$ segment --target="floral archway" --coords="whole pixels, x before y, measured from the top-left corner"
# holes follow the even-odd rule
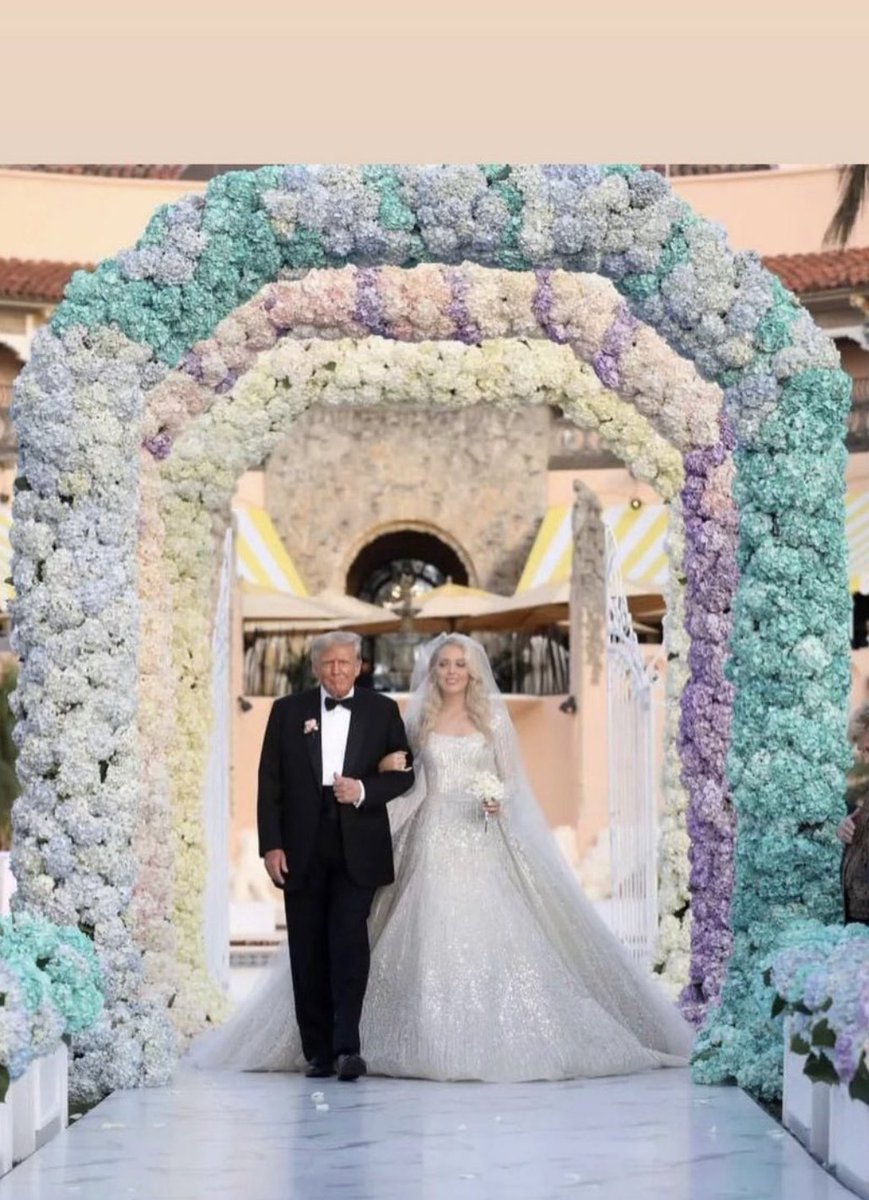
[[[670,643],[687,651],[687,673],[671,682],[670,842],[692,838],[691,975],[682,1003],[696,1020],[717,999],[698,1046],[697,1074],[759,1087],[775,1067],[760,966],[779,930],[800,913],[834,920],[837,909],[833,822],[839,815],[847,755],[843,724],[849,681],[843,489],[844,432],[850,385],[832,346],[754,254],[732,255],[722,232],[694,215],[657,174],[627,167],[286,168],[222,175],[206,193],[157,212],[137,248],[74,278],[21,379],[14,406],[21,450],[15,505],[15,643],[23,661],[17,700],[24,795],[15,812],[15,863],[23,906],[92,928],[108,983],[106,1026],[78,1050],[82,1091],[166,1078],[174,1051],[166,1011],[185,1032],[219,1011],[199,954],[201,835],[197,819],[208,716],[209,589],[233,484],[243,466],[262,460],[294,414],[312,402],[384,399],[458,403],[503,398],[557,403],[582,423],[598,425],[621,457],[677,502],[685,535],[671,546],[685,579],[684,632],[674,604]],[[674,872],[664,931],[677,948],[686,935],[684,880]],[[608,276],[625,299],[586,275]]]

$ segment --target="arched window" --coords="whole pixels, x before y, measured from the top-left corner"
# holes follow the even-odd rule
[[[411,529],[399,529],[377,536],[360,551],[347,573],[347,592],[371,603],[400,610],[408,598],[440,586],[449,581],[464,585],[469,583],[468,571],[456,551],[433,533]],[[383,690],[402,691],[408,688],[412,674],[416,647],[431,636],[411,632],[400,632],[365,639],[363,649],[365,674],[361,682]]]
[[[435,535],[424,531],[408,529],[389,532],[375,538],[360,551],[348,571],[346,592],[372,603],[387,606],[398,601],[402,593],[402,582],[407,580],[416,594],[441,586],[449,577],[454,583],[466,585],[469,581],[467,570],[455,550]]]

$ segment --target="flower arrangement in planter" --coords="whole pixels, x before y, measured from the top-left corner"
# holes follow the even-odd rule
[[[805,1057],[804,1073],[814,1081],[845,1084],[852,1098],[869,1104],[869,927],[859,924],[843,926],[824,926],[817,922],[797,922],[789,929],[764,978],[774,993],[772,1016],[783,1014],[791,1018],[790,1050]]]
[[[77,928],[56,926],[42,918],[21,913],[0,919],[0,1099],[4,1099],[11,1081],[23,1075],[35,1058],[52,1054],[64,1039],[76,1054],[76,1042],[100,1020],[104,1002],[100,966],[91,940]]]

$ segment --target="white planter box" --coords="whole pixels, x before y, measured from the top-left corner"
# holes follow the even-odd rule
[[[855,1101],[849,1096],[847,1086],[841,1084],[831,1089],[829,1163],[839,1181],[865,1200],[869,1200],[869,1105],[862,1101]]]
[[[18,1163],[33,1153],[36,1148],[36,1095],[38,1084],[38,1059],[28,1069],[24,1075],[10,1084],[3,1107],[11,1109],[12,1121],[12,1158],[14,1163]]]
[[[38,1059],[34,1065],[37,1075],[35,1110],[35,1140],[37,1150],[68,1125],[68,1090],[69,1068],[67,1047],[63,1042],[53,1054]]]
[[[790,1049],[791,1023],[787,1018],[784,1024],[784,1069],[782,1107],[782,1119],[784,1124],[812,1154],[825,1164],[829,1157],[830,1100],[831,1087],[827,1084],[813,1082],[802,1072],[807,1057],[794,1054]]]
[[[5,1102],[0,1107],[0,1175],[30,1155],[68,1125],[68,1050],[63,1043],[54,1053],[35,1060],[25,1074],[9,1086]]]
[[[7,1092],[7,1103],[0,1104],[0,1175],[7,1173],[13,1166],[13,1124],[12,1109],[8,1101],[10,1092]]]

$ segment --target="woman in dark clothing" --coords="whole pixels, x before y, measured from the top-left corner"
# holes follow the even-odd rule
[[[864,704],[853,713],[849,724],[848,737],[854,747],[855,764],[849,775],[845,799],[849,813],[838,826],[837,835],[843,844],[842,876],[844,914],[845,923],[869,923],[869,805],[866,801],[869,796],[869,704]]]

